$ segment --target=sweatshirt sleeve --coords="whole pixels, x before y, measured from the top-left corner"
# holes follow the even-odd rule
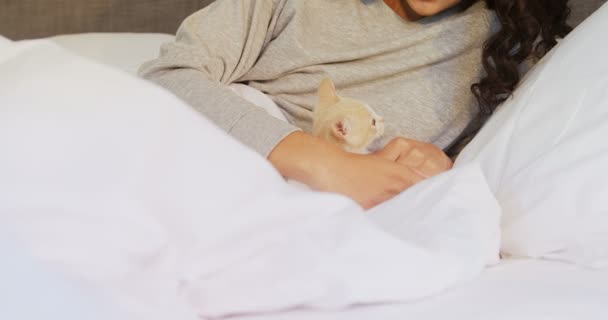
[[[284,0],[219,0],[202,10],[193,14],[184,21],[177,32],[175,40],[162,46],[159,58],[144,64],[139,71],[141,76],[156,83],[172,92],[238,140],[266,157],[283,138],[300,129],[270,115],[262,109],[235,94],[227,85],[236,81],[249,71],[256,62],[265,46],[269,42]]]

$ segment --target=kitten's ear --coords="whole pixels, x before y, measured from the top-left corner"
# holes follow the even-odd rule
[[[340,142],[344,142],[346,141],[351,130],[350,122],[346,119],[342,119],[337,121],[332,124],[332,133]]]
[[[339,96],[338,96],[334,85],[332,81],[328,76],[321,81],[318,91],[319,99],[319,106],[324,107],[333,105],[339,102]]]

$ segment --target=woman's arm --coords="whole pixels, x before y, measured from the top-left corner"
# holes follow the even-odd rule
[[[227,85],[236,81],[250,70],[271,38],[283,1],[275,0],[224,0],[215,2],[206,8],[188,17],[181,25],[174,41],[163,46],[160,57],[143,65],[139,72],[142,76],[168,89],[232,136],[265,157],[287,135],[300,129],[268,115],[265,111],[235,94]]]

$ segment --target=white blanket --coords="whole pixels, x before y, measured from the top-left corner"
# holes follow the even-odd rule
[[[44,41],[0,45],[0,223],[16,235],[17,240],[37,259],[79,281],[101,289],[135,319],[190,319],[193,315],[213,317],[245,313],[257,313],[296,307],[319,308],[341,308],[352,304],[408,301],[429,296],[475,277],[486,264],[495,262],[498,251],[499,209],[477,165],[466,166],[427,181],[367,214],[343,196],[312,192],[289,186],[267,161],[229,137],[169,93],[139,79],[80,58]]]

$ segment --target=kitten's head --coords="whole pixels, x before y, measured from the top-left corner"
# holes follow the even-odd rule
[[[373,141],[380,137],[384,132],[384,119],[376,114],[367,104],[357,100],[338,96],[334,85],[330,78],[325,78],[321,83],[318,90],[319,102],[314,111],[313,128],[312,134],[323,138],[342,147],[344,150],[357,153],[368,153],[367,149]]]

